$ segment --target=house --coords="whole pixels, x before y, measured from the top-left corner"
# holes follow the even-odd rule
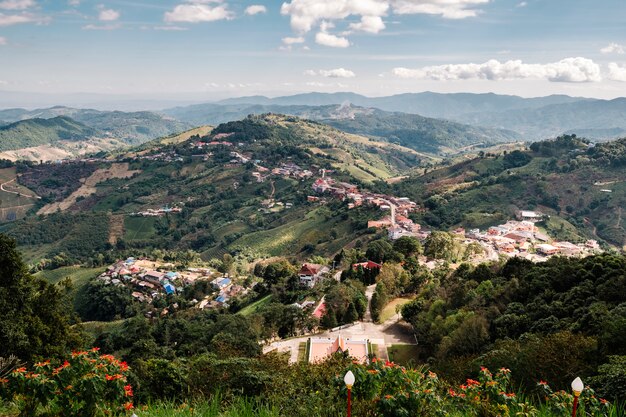
[[[520,220],[533,221],[539,221],[543,218],[543,214],[538,212],[525,210],[523,210],[518,212],[518,217]]]
[[[151,270],[151,271],[146,272],[144,276],[144,279],[150,282],[156,281],[157,283],[165,277],[165,274],[160,272]]]
[[[545,256],[549,256],[557,254],[559,252],[559,248],[549,244],[538,244],[540,245],[536,245],[536,252]]]
[[[166,292],[168,295],[175,294],[176,292],[176,290],[174,286],[170,283],[166,283],[164,286],[164,288]]]
[[[222,290],[230,285],[231,285],[232,281],[228,278],[224,277],[219,277],[221,278],[214,279],[211,283],[216,290]]]
[[[357,263],[353,264],[352,266],[353,270],[357,270],[359,267],[370,270],[373,269],[381,269],[383,264],[379,264],[375,262],[368,260],[367,262]]]
[[[322,279],[325,273],[329,272],[329,268],[325,266],[317,264],[304,263],[298,273],[300,280],[300,284],[312,287]]]
[[[363,340],[345,338],[340,335],[336,338],[309,338],[309,355],[307,359],[309,363],[318,363],[322,362],[332,355],[337,352],[344,352],[358,361],[365,364],[369,362],[369,343],[367,339]]]

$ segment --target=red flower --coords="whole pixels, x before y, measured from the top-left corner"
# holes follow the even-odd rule
[[[132,402],[128,402],[124,404],[124,409],[127,410],[132,410],[134,407]]]
[[[546,381],[540,380],[538,384],[539,385],[546,386],[549,384]]]
[[[39,362],[34,365],[36,367],[42,367],[50,364],[50,362],[51,361],[47,360],[44,362]]]
[[[466,381],[468,386],[476,386],[480,385],[480,382],[472,379],[467,379],[467,381]]]
[[[449,390],[449,395],[453,397],[457,396],[456,392],[451,388]]]
[[[4,384],[8,382],[9,382],[9,380],[5,378],[0,378],[0,384]]]
[[[93,347],[91,350],[91,352],[95,352],[94,353],[99,351],[101,349],[98,347]]]
[[[26,372],[26,368],[25,367],[21,367],[16,369],[12,372],[15,373],[24,373]]]
[[[131,397],[133,396],[133,392],[132,387],[131,385],[127,385],[125,386],[124,387],[125,394],[127,397]]]
[[[123,377],[121,374],[117,374],[113,375],[105,374],[105,379],[108,381],[114,381],[120,379],[124,378]]]
[[[600,401],[602,404],[608,404],[608,401],[605,399],[601,398]]]

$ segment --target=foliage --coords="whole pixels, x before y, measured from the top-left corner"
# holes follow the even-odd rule
[[[85,352],[75,352],[66,360],[61,362],[48,360],[37,363],[29,370],[25,367],[16,368],[7,378],[0,380],[0,392],[3,398],[15,402],[20,410],[20,416],[55,415],[71,417],[90,417],[110,415],[122,416],[133,408],[133,390],[127,379],[128,365],[112,356],[98,354],[98,348]]]
[[[59,356],[68,348],[76,347],[81,341],[79,333],[70,326],[72,319],[67,312],[64,301],[64,287],[50,284],[44,280],[31,276],[16,249],[15,241],[0,233],[0,358],[13,354],[24,360],[30,360],[43,356]]]

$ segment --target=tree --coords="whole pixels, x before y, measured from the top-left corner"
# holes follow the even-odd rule
[[[342,320],[346,323],[352,323],[358,320],[359,317],[355,307],[354,303],[350,303],[346,312],[344,316],[344,320]]]
[[[426,240],[424,254],[430,258],[450,260],[452,259],[454,247],[454,240],[451,234],[443,231],[435,231],[430,234]]]
[[[337,326],[338,323],[337,320],[335,312],[332,308],[327,308],[327,309],[323,316],[320,323],[324,328],[331,329]]]
[[[78,347],[82,341],[77,331],[70,327],[71,318],[65,308],[63,288],[50,284],[44,280],[36,278],[29,274],[27,268],[16,249],[16,242],[0,233],[0,357],[17,356],[21,359],[29,361],[38,356],[58,357],[70,349]]]
[[[421,245],[418,240],[412,237],[408,236],[402,236],[393,243],[393,249],[398,252],[403,254],[407,259],[408,257],[421,254],[422,250]]]

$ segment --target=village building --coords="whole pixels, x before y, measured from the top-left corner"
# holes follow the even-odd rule
[[[329,272],[329,268],[325,266],[317,264],[304,263],[298,273],[301,285],[305,285],[309,287],[312,287],[323,279],[325,273]]]
[[[309,363],[318,363],[322,362],[337,352],[345,353],[354,358],[358,361],[364,364],[369,363],[369,353],[368,340],[357,340],[343,337],[340,335],[336,338],[309,338],[309,355],[307,359]]]

